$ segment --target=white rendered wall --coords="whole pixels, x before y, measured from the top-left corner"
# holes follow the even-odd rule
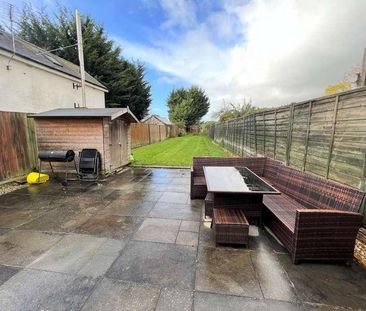
[[[10,58],[0,53],[0,111],[12,111],[19,112],[36,113],[59,108],[73,108],[75,103],[81,105],[81,88],[77,89],[73,89],[73,83],[81,84],[79,80],[59,72],[17,57],[10,62],[11,67],[10,71],[6,68]],[[86,102],[88,108],[105,108],[105,93],[102,89],[87,83],[86,92]]]

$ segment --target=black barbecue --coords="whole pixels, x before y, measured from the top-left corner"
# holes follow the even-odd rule
[[[52,173],[53,177],[55,175],[53,169],[52,162],[61,162],[65,163],[65,180],[61,183],[66,186],[68,181],[67,177],[68,167],[70,162],[74,162],[74,167],[77,173],[78,172],[75,161],[75,154],[73,150],[54,151],[42,150],[38,153],[38,157],[40,161],[40,166],[39,170],[41,173],[42,162],[48,162],[50,166]]]

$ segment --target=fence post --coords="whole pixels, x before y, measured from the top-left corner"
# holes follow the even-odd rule
[[[290,163],[290,156],[292,140],[292,133],[294,117],[294,107],[295,107],[294,103],[292,103],[290,108],[289,125],[287,139],[286,158],[286,165],[289,165]]]
[[[326,177],[328,180],[329,176],[330,166],[333,149],[336,123],[338,109],[339,99],[339,95],[337,95],[335,99],[334,109],[333,114],[332,129],[329,147],[328,157],[327,161],[326,172]]]
[[[151,143],[151,137],[150,128],[150,124],[148,124],[148,132],[149,136],[148,134],[149,142],[150,145]]]
[[[257,133],[256,118],[256,114],[254,114],[254,136],[255,150],[255,154],[257,157]]]
[[[263,153],[264,157],[266,155],[266,151],[265,146],[266,148],[266,143],[265,139],[266,141],[265,123],[265,112],[263,112]]]
[[[364,154],[364,160],[362,174],[362,178],[360,187],[362,191],[366,191],[366,151]],[[363,223],[366,224],[366,198],[364,198],[363,203],[362,201],[361,207],[359,211],[359,213],[363,214]]]
[[[275,117],[274,123],[275,121],[274,134],[274,148],[273,152],[274,156],[274,159],[276,159],[276,153],[277,137],[277,109],[275,109],[275,114],[274,119]]]
[[[310,101],[309,103],[309,107],[307,125],[306,135],[305,140],[305,144],[304,157],[302,170],[305,171],[306,167],[307,155],[308,151],[308,147],[310,131],[311,122],[312,104],[314,102]]]

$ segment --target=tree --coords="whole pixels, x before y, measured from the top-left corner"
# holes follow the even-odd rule
[[[347,81],[342,81],[335,84],[331,85],[330,85],[326,87],[325,92],[326,95],[330,95],[345,91],[351,89],[351,83]]]
[[[128,105],[137,118],[141,119],[147,114],[149,106],[151,103],[150,85],[145,79],[145,70],[143,64],[128,61],[121,56],[121,49],[114,46],[114,42],[108,38],[104,30],[103,26],[95,22],[93,18],[89,16],[82,16],[82,25],[84,52],[85,70],[107,87],[106,102],[107,107],[125,107]],[[24,6],[19,28],[18,35],[25,40],[34,44],[46,50],[51,50],[58,49],[53,53],[75,64],[79,64],[77,51],[76,47],[72,47],[61,49],[59,47],[67,47],[73,45],[77,42],[76,25],[74,15],[68,11],[65,7],[61,7],[54,18],[50,18],[45,12],[35,12],[30,4]]]
[[[200,88],[196,86],[193,86],[187,89],[183,88],[174,89],[170,92],[167,102],[169,117],[170,120],[176,123],[183,123],[187,130],[192,125],[199,123],[200,119],[207,113],[210,105],[209,100],[204,91]]]
[[[263,110],[262,108],[256,107],[251,104],[251,101],[248,102],[244,99],[242,103],[234,103],[230,102],[228,103],[224,102],[220,110],[215,113],[216,117],[218,117],[219,121],[222,122],[241,117],[251,114],[255,112],[258,112]]]

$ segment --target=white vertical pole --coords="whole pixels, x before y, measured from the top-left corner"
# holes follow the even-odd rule
[[[78,52],[79,62],[81,77],[82,97],[82,107],[86,108],[86,103],[85,84],[85,80],[84,59],[83,50],[82,33],[81,26],[80,15],[78,10],[75,11],[76,21],[77,36]]]
[[[363,57],[363,61],[361,71],[361,86],[366,86],[366,47],[364,50]]]

